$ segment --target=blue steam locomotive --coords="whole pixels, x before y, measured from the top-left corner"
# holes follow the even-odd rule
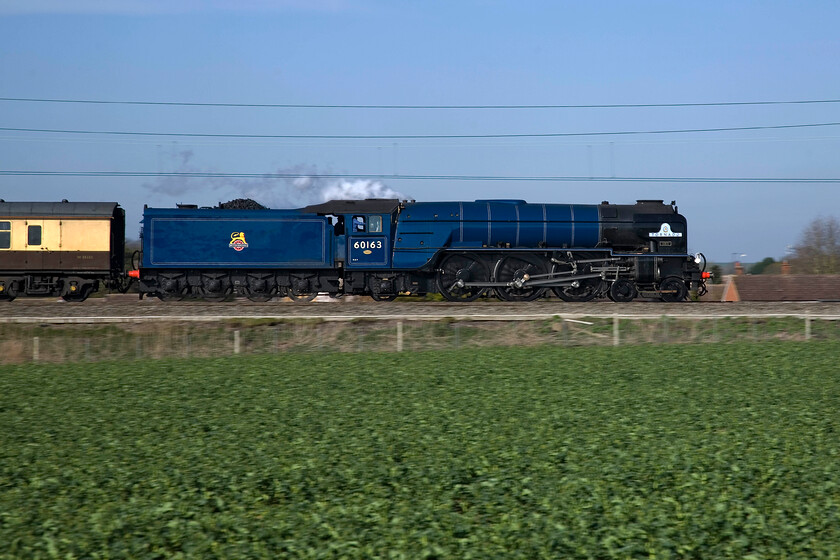
[[[145,208],[143,217],[142,260],[129,274],[139,280],[140,293],[175,300],[191,295],[215,301],[237,293],[259,302],[286,295],[294,300],[308,300],[324,292],[336,297],[348,294],[365,294],[376,300],[392,300],[400,294],[439,293],[449,301],[470,301],[491,294],[508,301],[531,301],[552,292],[565,301],[586,301],[603,296],[622,303],[640,296],[678,302],[705,291],[705,259],[687,253],[687,223],[675,205],[658,200],[641,200],[632,205],[529,204],[522,200],[479,200],[472,202],[418,202],[393,199],[336,200],[293,210],[205,208],[181,205],[176,208]]]

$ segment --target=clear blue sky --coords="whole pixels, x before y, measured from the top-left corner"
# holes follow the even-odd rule
[[[568,105],[686,103],[840,99],[840,3],[833,1],[789,2],[598,2],[307,0],[178,1],[174,0],[0,0],[0,97],[165,102],[370,105]],[[0,198],[10,200],[117,200],[127,209],[129,236],[136,237],[143,204],[169,207],[181,201],[206,205],[247,195],[273,207],[314,202],[323,188],[364,184],[353,181],[361,174],[522,176],[840,178],[840,126],[677,134],[499,139],[262,139],[93,135],[0,131],[0,170],[267,173],[332,173],[347,181],[220,178],[189,179],[0,176]],[[720,128],[840,122],[840,103],[754,106],[591,109],[451,110],[300,109],[68,104],[0,101],[0,128],[264,135],[456,135],[562,133]],[[781,258],[815,216],[838,216],[839,184],[463,181],[386,179],[369,190],[374,194],[398,193],[421,201],[520,197],[533,202],[630,203],[643,198],[676,200],[689,221],[690,250],[704,252],[713,260]]]

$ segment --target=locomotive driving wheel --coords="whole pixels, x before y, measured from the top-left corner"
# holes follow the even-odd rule
[[[479,282],[487,282],[489,278],[488,268],[477,256],[468,254],[449,254],[441,262],[437,271],[436,280],[438,289],[445,299],[456,302],[471,302],[485,294],[487,288],[476,286],[467,286],[466,283]]]
[[[497,261],[494,271],[494,278],[496,282],[506,282],[507,286],[495,288],[495,292],[500,299],[508,301],[533,301],[544,295],[546,289],[536,286],[528,285],[528,281],[535,276],[546,274],[546,267],[540,259],[535,255],[525,253],[506,256]]]
[[[601,281],[597,279],[583,279],[585,280],[574,281],[571,285],[558,287],[553,288],[554,293],[561,299],[568,302],[587,302],[596,298],[601,293]]]
[[[575,279],[575,274],[568,274],[573,271],[580,275],[591,274],[591,264],[585,263],[581,265],[577,265],[572,262],[562,262],[556,263],[552,266],[552,276],[557,275],[565,280],[569,280],[569,284],[552,288],[552,290],[561,300],[569,302],[585,302],[590,301],[601,295],[603,288],[603,281],[599,278],[587,278]],[[588,257],[585,255],[579,256],[584,259]]]

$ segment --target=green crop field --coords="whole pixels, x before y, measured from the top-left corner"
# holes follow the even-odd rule
[[[601,348],[515,348],[393,354],[308,354],[90,364],[0,367],[0,558],[405,558],[679,558],[722,559],[840,558],[840,344],[832,342]]]

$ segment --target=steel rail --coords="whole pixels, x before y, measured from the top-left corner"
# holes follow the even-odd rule
[[[660,313],[652,314],[590,313],[489,314],[464,314],[442,313],[436,314],[306,315],[218,315],[196,316],[157,315],[141,316],[31,317],[0,317],[0,324],[100,324],[109,323],[188,322],[192,323],[251,320],[271,320],[285,323],[306,322],[356,322],[360,321],[381,322],[405,321],[410,322],[437,321],[467,321],[512,322],[559,319],[564,320],[596,319],[649,320],[673,319],[682,320],[753,319],[788,318],[820,320],[840,320],[840,315],[834,314],[804,313],[746,313],[712,314]]]

